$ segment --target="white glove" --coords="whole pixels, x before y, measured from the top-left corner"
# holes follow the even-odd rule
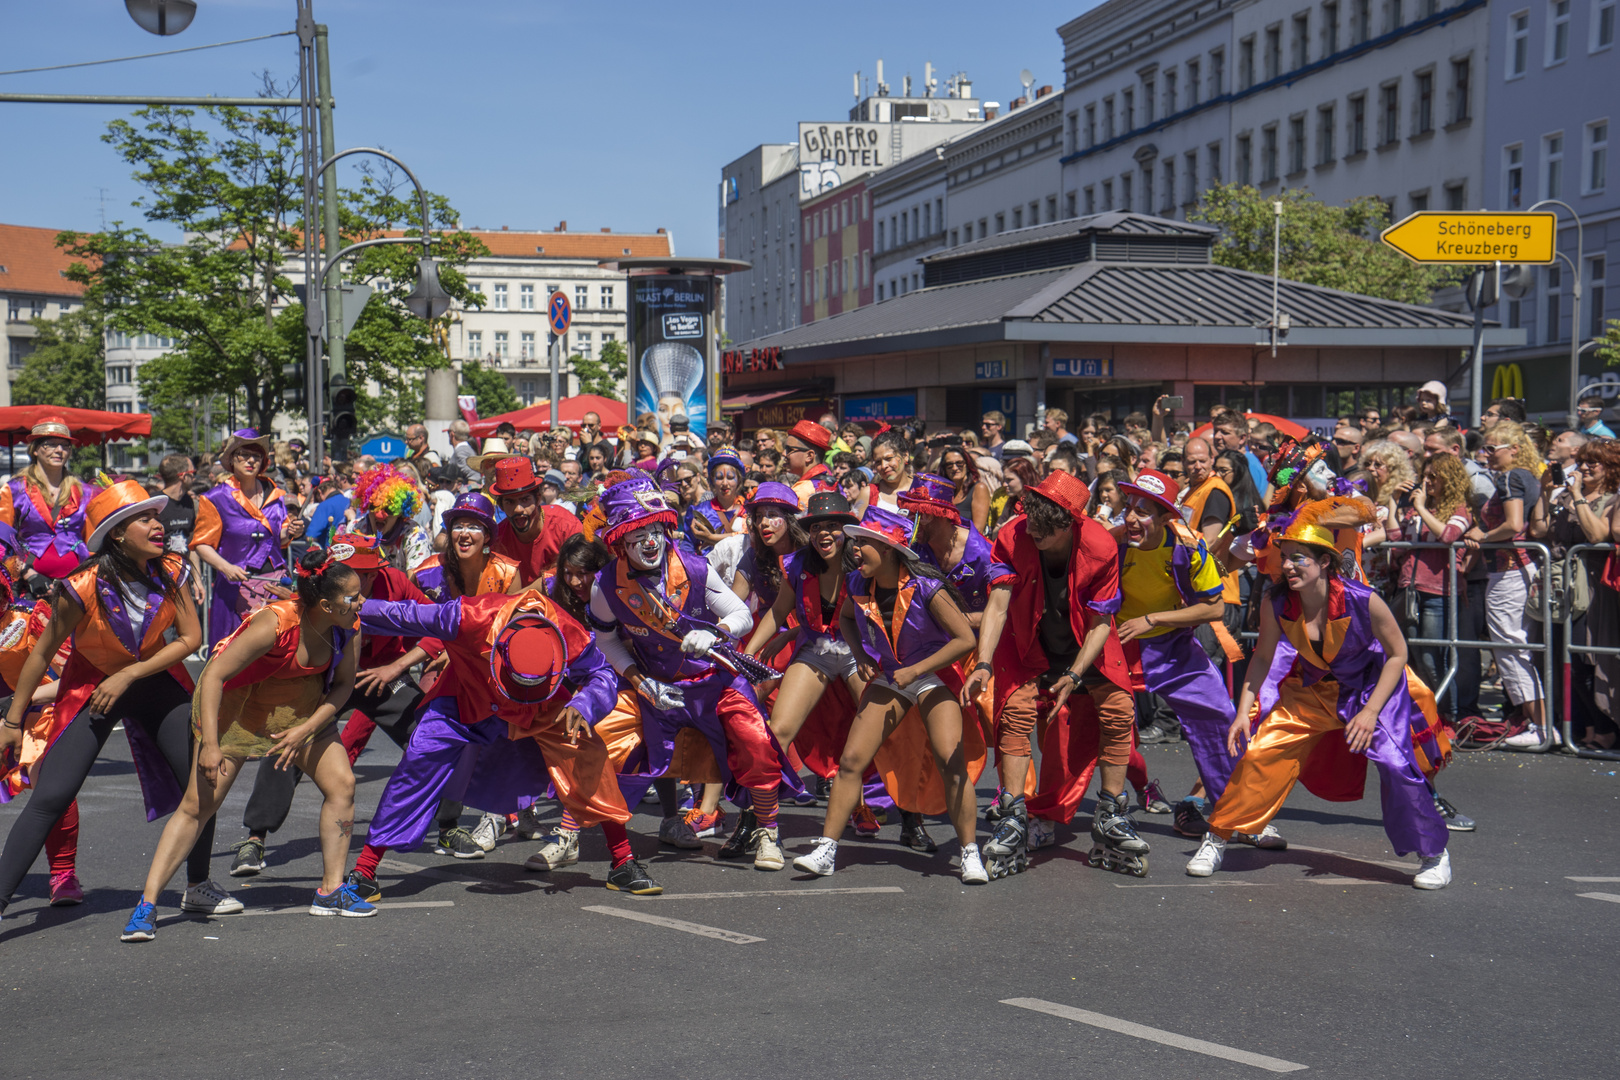
[[[680,688],[649,678],[643,678],[638,691],[656,708],[665,711],[669,711],[683,708],[685,704],[684,693]]]
[[[707,654],[721,640],[719,636],[713,632],[701,629],[697,629],[689,632],[683,639],[681,645],[683,653],[694,656]]]

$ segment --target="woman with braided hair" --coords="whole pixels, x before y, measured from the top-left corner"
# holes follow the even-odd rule
[[[343,880],[353,828],[354,775],[338,735],[337,714],[352,692],[356,675],[361,584],[359,574],[323,549],[311,547],[296,568],[296,596],[258,609],[216,649],[203,671],[190,714],[196,748],[189,786],[157,846],[141,897],[121,938],[127,942],[146,942],[155,938],[156,901],[180,862],[223,801],[246,760],[274,755],[277,768],[296,766],[312,778],[324,797],[319,828],[323,859],[322,881],[310,904],[310,915],[372,916],[378,911]]]

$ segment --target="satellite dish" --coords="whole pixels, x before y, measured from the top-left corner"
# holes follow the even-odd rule
[[[1026,88],[1032,86],[1034,82],[1034,74],[1027,68],[1020,71],[1020,81]]]

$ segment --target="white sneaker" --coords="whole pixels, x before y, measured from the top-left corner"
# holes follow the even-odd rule
[[[1030,817],[1029,822],[1029,829],[1027,839],[1028,850],[1032,851],[1055,844],[1055,823],[1045,819]]]
[[[1232,833],[1231,840],[1264,850],[1286,850],[1288,845],[1287,840],[1283,838],[1273,823],[1268,823],[1259,834],[1252,834],[1237,832]]]
[[[961,866],[960,873],[961,881],[965,884],[984,884],[989,882],[989,876],[983,865],[978,844],[966,844],[961,851]]]
[[[1543,740],[1540,731],[1534,726],[1530,726],[1523,731],[1504,740],[1503,745],[1515,748],[1532,748],[1539,747]]]
[[[1418,874],[1414,875],[1413,886],[1423,890],[1438,890],[1448,886],[1452,879],[1449,851],[1443,851],[1439,857],[1423,857]]]
[[[678,814],[662,819],[659,831],[659,843],[685,849],[700,849],[702,845],[691,825],[686,821],[683,814]]]
[[[796,870],[821,876],[828,876],[835,872],[837,841],[827,837],[821,837],[816,841],[816,845],[810,853],[796,857],[793,861],[793,865]]]
[[[1205,877],[1210,876],[1221,867],[1227,843],[1211,831],[1205,834],[1198,850],[1186,866],[1186,874],[1190,876]]]
[[[784,868],[785,860],[779,841],[779,833],[776,827],[756,829],[753,836],[754,856],[753,866],[755,870],[769,871],[777,871]]]
[[[579,841],[580,833],[576,830],[559,830],[547,838],[539,850],[525,861],[524,868],[533,871],[546,872],[559,867],[579,862]]]
[[[471,833],[472,839],[486,853],[492,851],[497,841],[507,830],[507,822],[505,816],[492,813],[484,813]]]
[[[519,811],[517,822],[511,827],[514,835],[522,839],[529,840],[541,839],[549,835],[551,831],[550,826],[540,821],[538,804],[532,804]]]
[[[218,915],[241,913],[244,909],[243,903],[233,897],[221,886],[210,878],[199,884],[188,886],[182,898],[181,909],[188,912]]]

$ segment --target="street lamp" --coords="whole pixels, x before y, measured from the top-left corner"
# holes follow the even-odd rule
[[[181,33],[190,25],[196,13],[196,0],[126,0],[126,9],[132,18],[142,29],[159,36],[170,36]]]
[[[404,299],[405,304],[418,318],[430,323],[447,312],[452,304],[452,298],[440,284],[437,261],[429,257],[421,257],[418,263],[418,276],[415,288]]]

